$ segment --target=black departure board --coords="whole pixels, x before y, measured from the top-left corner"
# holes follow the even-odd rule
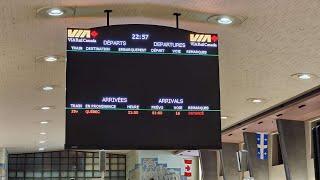
[[[221,148],[220,101],[218,47],[218,38],[217,34],[198,33],[169,27],[150,25],[115,25],[115,26],[92,28],[93,29],[71,28],[67,30],[67,63],[66,114],[66,148],[71,149],[217,149]]]

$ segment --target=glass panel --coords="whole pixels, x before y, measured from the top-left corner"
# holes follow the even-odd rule
[[[36,155],[34,154],[26,154],[26,157],[30,157],[32,158]]]
[[[97,178],[101,177],[99,162],[98,153],[87,152],[65,151],[58,152],[34,153],[15,155],[9,155],[9,174],[10,180],[59,180],[61,179],[70,180],[70,178],[76,178],[79,180],[88,180],[93,178]],[[126,157],[122,155],[114,155],[106,154],[106,164],[105,179],[108,180],[114,179],[115,180],[125,180]]]
[[[111,166],[111,170],[118,170],[118,165],[116,164],[112,164]]]
[[[58,158],[53,158],[51,159],[53,164],[59,164],[60,163],[60,159]]]
[[[86,163],[88,164],[92,164],[93,159],[91,158],[86,158]]]
[[[24,164],[24,160],[26,159],[23,158],[17,158],[17,163],[20,164]]]
[[[52,177],[59,177],[59,171],[52,171]]]
[[[94,166],[94,170],[100,170],[100,166],[97,164],[95,165]]]
[[[69,177],[75,177],[75,171],[69,171],[68,175],[69,173]]]
[[[42,172],[40,171],[36,171],[38,172],[34,172],[34,177],[42,177]]]
[[[34,158],[27,158],[26,161],[27,164],[34,164]]]
[[[31,165],[29,164],[25,166],[25,170],[28,171],[33,171],[34,169],[34,165]]]
[[[42,158],[43,154],[44,153],[35,153],[35,157]]]
[[[85,177],[92,177],[92,172],[90,171],[86,171],[85,173]]]
[[[93,168],[93,166],[91,165],[86,165],[86,170],[92,170]]]
[[[125,177],[125,173],[126,175],[125,171],[119,171],[119,176],[121,176]]]
[[[16,172],[9,172],[9,177],[16,177]]]
[[[117,158],[111,158],[111,164],[116,164],[117,162]]]
[[[118,167],[119,170],[125,170],[126,166],[125,168],[125,164],[120,164]]]
[[[126,161],[126,159],[124,158],[120,158],[118,159],[119,163],[123,163],[123,165]]]
[[[76,165],[70,164],[69,165],[69,170],[76,170]]]
[[[42,171],[42,165],[34,165],[34,170],[37,171]]]
[[[44,164],[51,164],[51,158],[45,158],[44,159],[43,158]]]
[[[113,177],[118,176],[118,172],[116,171],[111,171],[111,176]]]
[[[74,151],[69,151],[69,157],[76,158],[76,152]]]
[[[61,177],[67,177],[68,176],[68,172],[66,171],[62,171],[61,173]]]
[[[52,157],[59,157],[60,155],[60,153],[58,152],[52,152]]]
[[[43,156],[46,157],[51,157],[51,153],[44,153]]]
[[[24,172],[19,172],[21,171],[17,172],[17,177],[24,177]]]
[[[55,171],[59,171],[60,169],[60,165],[58,164],[52,164],[52,170]]]
[[[51,172],[49,171],[44,171],[43,173],[43,177],[51,177]]]
[[[68,164],[68,159],[66,158],[62,158],[60,159],[61,163],[62,164]]]
[[[35,164],[42,164],[42,158],[35,158]]]
[[[51,164],[44,164],[43,166],[43,170],[47,171],[51,170]]]
[[[93,157],[93,153],[86,153],[86,157]]]
[[[19,171],[21,171],[19,170],[24,171],[24,164],[18,164],[17,166],[17,170]]]
[[[94,171],[94,177],[101,177],[101,173],[98,171]]]
[[[9,164],[15,164],[17,160],[17,158],[9,158]]]
[[[61,170],[63,170],[67,171],[68,169],[68,165],[66,164],[62,164],[61,166]]]
[[[84,172],[81,172],[81,171],[77,173],[77,176],[80,177],[84,177]]]
[[[76,164],[76,158],[69,158],[69,164]]]
[[[99,162],[99,158],[94,158],[94,163],[98,164]]]
[[[62,151],[60,154],[61,157],[68,157],[68,152],[66,151]]]
[[[14,164],[9,164],[9,170],[15,171],[17,168],[18,167]]]
[[[77,152],[77,157],[85,157],[85,153],[83,152]]]

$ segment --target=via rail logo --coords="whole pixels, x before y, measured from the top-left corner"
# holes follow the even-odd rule
[[[68,29],[67,32],[68,42],[80,42],[91,43],[95,43],[97,42],[96,39],[98,37],[99,33],[97,31],[88,29]]]
[[[190,42],[205,43],[216,43],[218,41],[218,37],[217,35],[205,34],[190,34]]]

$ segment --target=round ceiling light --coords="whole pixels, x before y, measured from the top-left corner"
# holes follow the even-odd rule
[[[308,73],[295,73],[297,74],[292,74],[291,77],[292,77],[299,80],[310,80],[318,77],[314,74]]]
[[[50,110],[52,108],[48,106],[44,106],[40,108],[43,110]]]
[[[246,18],[242,17],[238,17],[226,15],[214,15],[209,17],[208,17],[207,21],[210,23],[215,23],[221,25],[229,25],[240,24],[246,20]]]
[[[55,88],[52,86],[44,86],[43,85],[42,90],[47,91],[51,91]]]
[[[44,56],[37,56],[36,58],[36,62],[41,63],[45,62],[46,63],[64,62],[66,62],[66,58],[64,56],[58,55],[48,55]]]
[[[261,98],[251,98],[247,99],[248,102],[258,104],[259,103],[263,103],[265,100]]]
[[[48,56],[44,57],[44,60],[47,62],[54,62],[58,60],[59,59],[55,56]]]
[[[37,9],[37,16],[42,17],[69,17],[74,15],[75,10],[73,8],[67,7],[42,7],[44,8]]]
[[[40,151],[44,151],[46,149],[44,148],[39,148],[38,150]]]
[[[221,119],[224,120],[228,119],[230,117],[226,116],[221,116]]]
[[[39,144],[43,144],[47,142],[44,140],[41,141],[39,141]]]
[[[40,135],[46,135],[48,133],[44,132],[40,132]]]
[[[47,10],[47,14],[50,16],[60,16],[64,14],[64,11],[62,9],[58,8],[52,8]]]
[[[217,21],[219,24],[228,25],[233,23],[233,19],[227,16],[221,16],[223,17],[219,17],[217,20]]]

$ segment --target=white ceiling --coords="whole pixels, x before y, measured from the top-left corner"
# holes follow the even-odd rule
[[[222,122],[222,129],[254,114],[311,88],[319,84],[319,79],[303,82],[290,78],[290,75],[299,72],[308,72],[320,75],[320,37],[320,2],[316,0],[271,0],[267,1],[255,0],[164,0],[158,1],[148,0],[19,0],[0,0],[0,141],[0,146],[8,147],[11,152],[35,151],[39,147],[38,142],[41,138],[39,134],[41,130],[47,132],[47,150],[62,149],[64,144],[65,120],[64,110],[65,102],[65,63],[38,63],[35,57],[53,54],[64,55],[66,43],[65,36],[67,27],[93,27],[105,25],[105,19],[101,17],[93,17],[50,19],[36,17],[36,9],[45,6],[106,6],[113,3],[156,3],[160,5],[174,6],[214,14],[225,14],[248,17],[246,21],[239,26],[218,26],[213,24],[192,22],[185,20],[180,23],[182,28],[201,32],[218,33],[220,37],[220,53],[222,114],[232,117]],[[117,17],[112,19],[111,24],[139,23],[175,26],[174,19],[139,17]],[[39,87],[48,84],[53,84],[59,86],[54,92],[46,93],[40,91]],[[258,105],[251,104],[245,101],[251,97],[260,97],[266,99],[266,103]],[[55,109],[47,112],[39,111],[38,107],[44,105],[55,106]],[[40,127],[39,122],[43,120],[51,121],[46,127]]]

